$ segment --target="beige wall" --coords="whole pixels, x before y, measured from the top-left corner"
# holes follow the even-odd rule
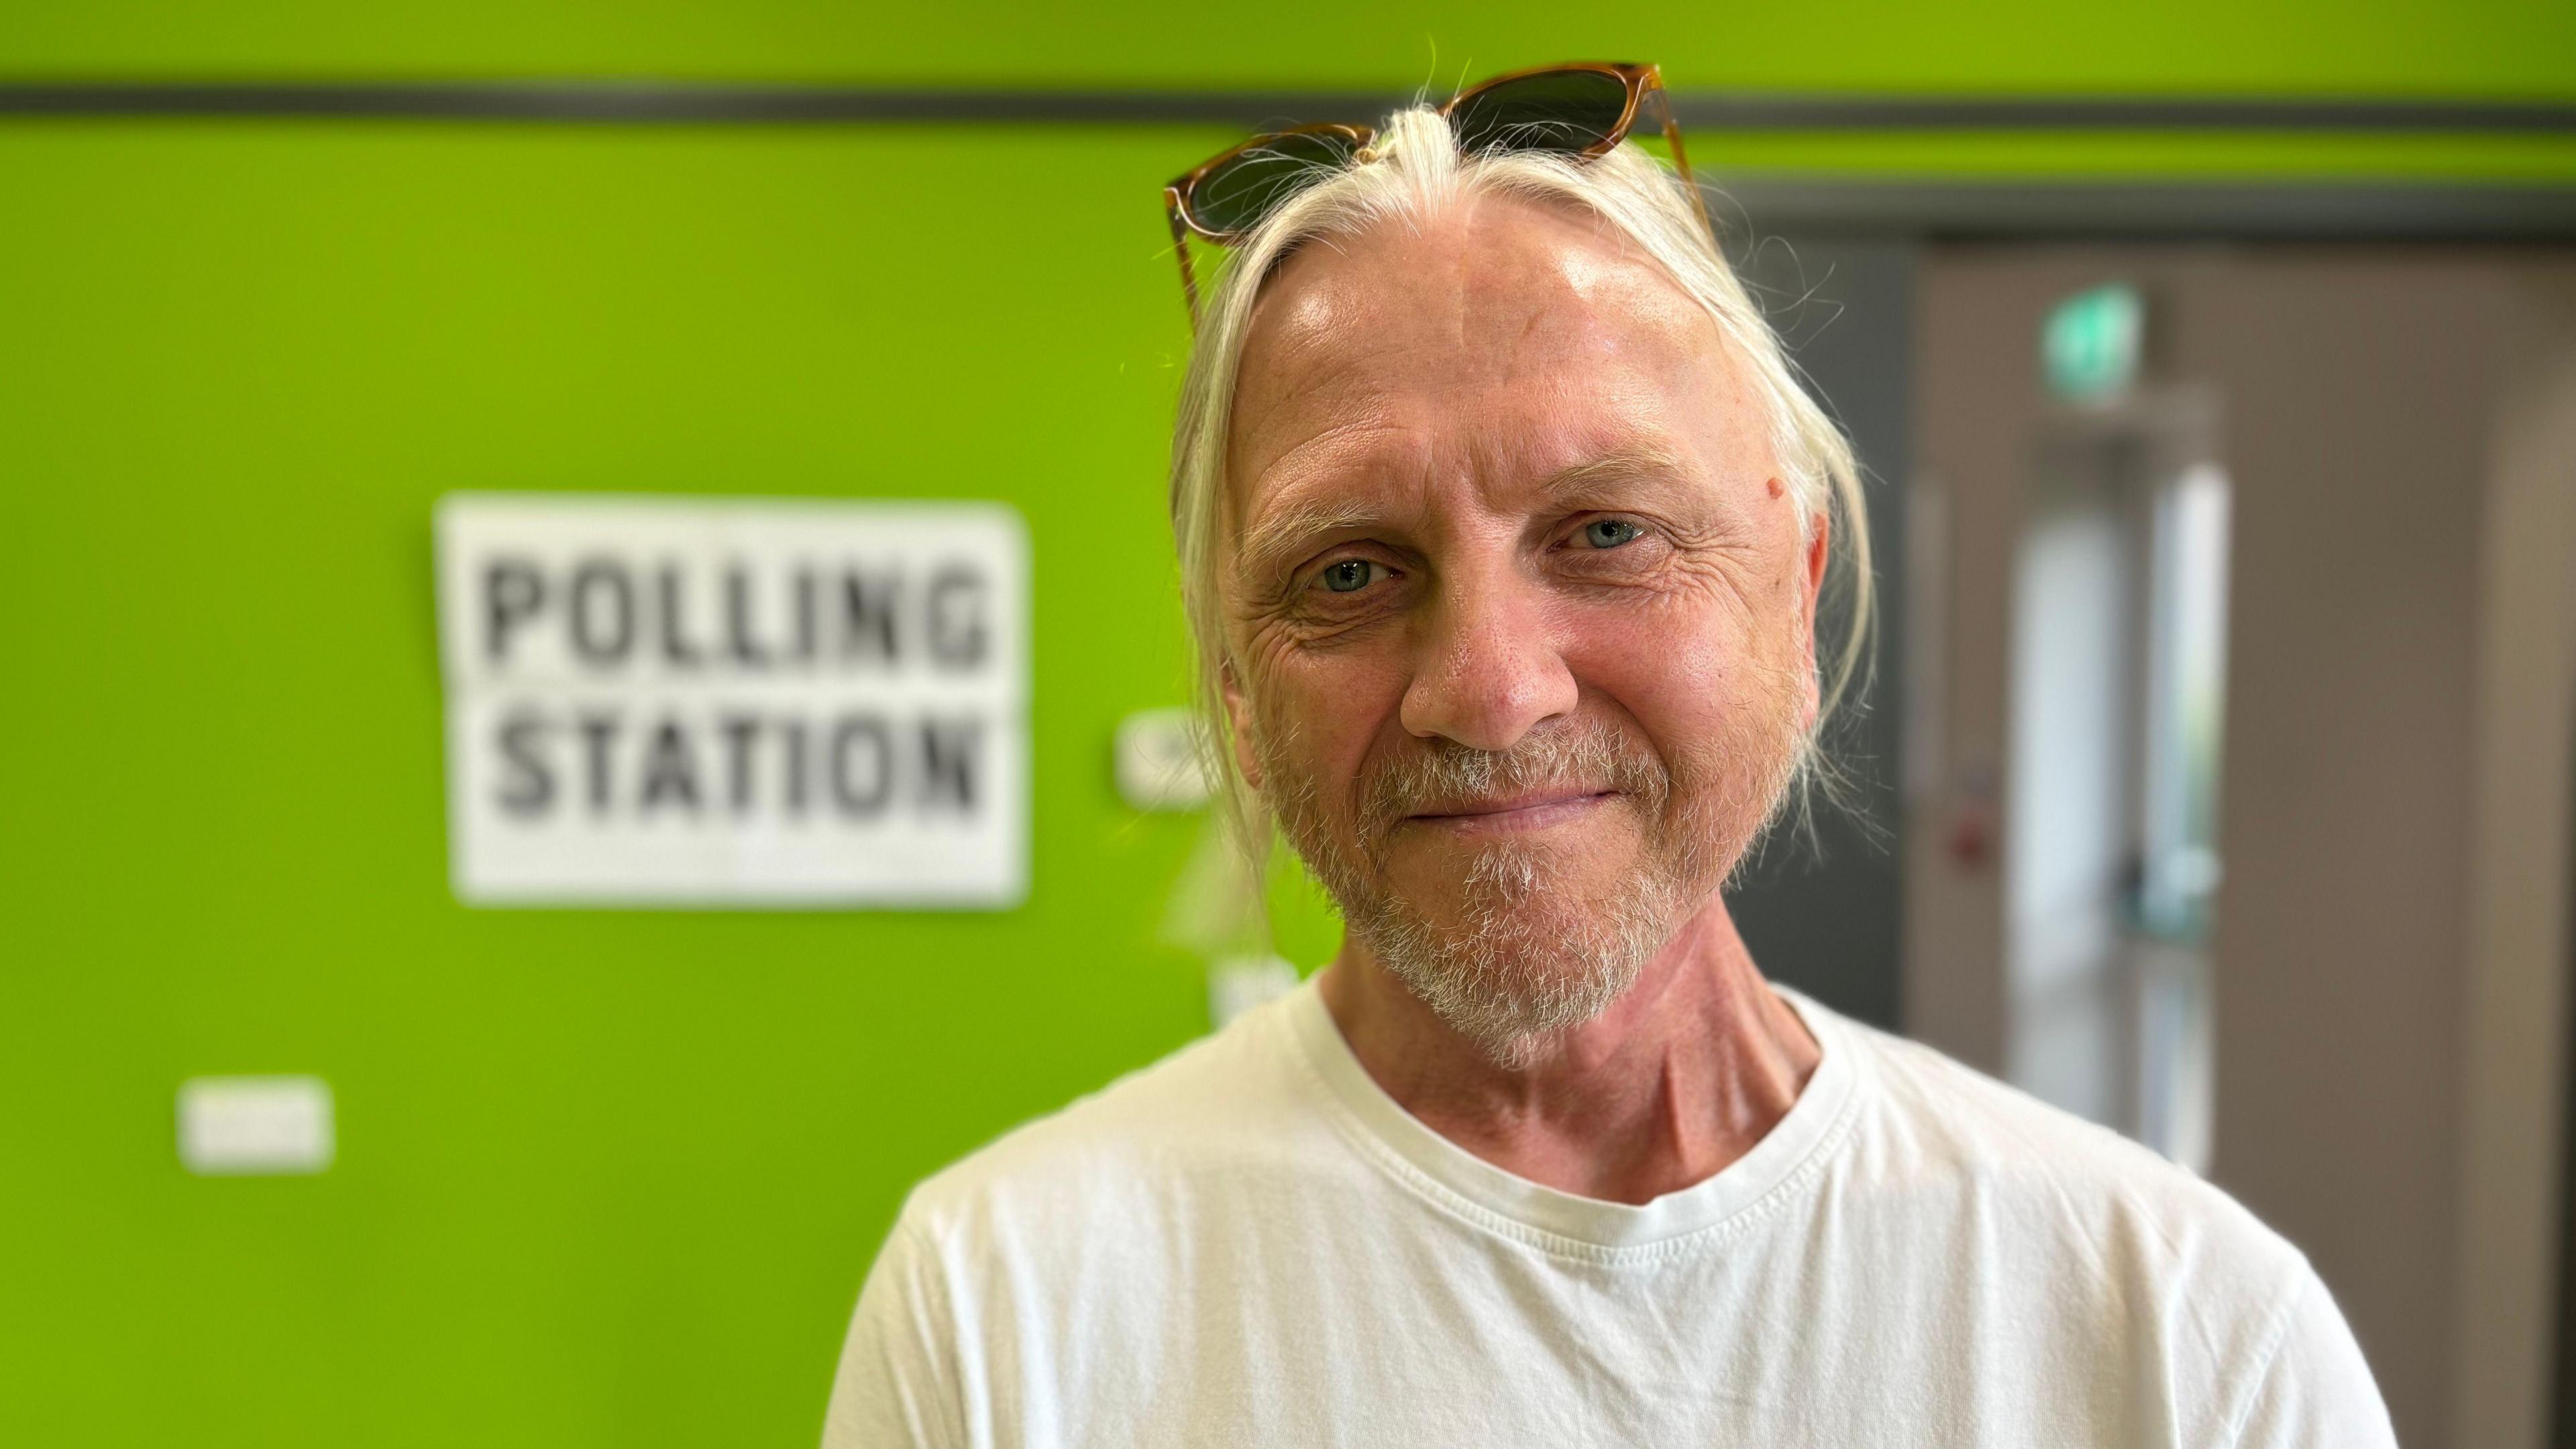
[[[2520,296],[2521,357],[2529,359],[2508,381],[2481,543],[2481,632],[2467,1019],[2461,1254],[2463,1317],[2458,1342],[2454,1445],[2524,1445],[2545,1442],[2558,1277],[2530,1245],[2556,1242],[2561,1155],[2533,1146],[2564,1141],[2563,1053],[2569,1016],[2571,833],[2564,810],[2576,781],[2576,473],[2576,277],[2525,277]]]
[[[1999,867],[1961,863],[1943,849],[1969,783],[2007,758],[2005,687],[2015,518],[2040,401],[2035,340],[2047,306],[2077,288],[2122,277],[2148,288],[2159,374],[2216,388],[2235,499],[2227,740],[2220,843],[2226,869],[2215,949],[2217,1088],[2215,1177],[2308,1252],[2344,1305],[2378,1372],[2404,1442],[2414,1446],[2536,1444],[2554,1254],[2563,920],[2569,657],[2534,620],[2564,617],[2576,553],[2558,461],[2576,396],[2532,386],[2561,332],[2544,305],[2576,270],[2527,256],[2282,250],[1938,251],[1923,277],[1918,330],[1918,475],[1944,493],[1949,565],[1937,781],[1908,829],[1908,1028],[1984,1067],[2006,1059]]]

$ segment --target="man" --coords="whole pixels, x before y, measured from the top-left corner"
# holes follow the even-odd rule
[[[1719,887],[1788,796],[1834,690],[1819,687],[1817,621],[1833,540],[1861,533],[1849,451],[1801,391],[1681,188],[1634,147],[1587,156],[1461,150],[1444,115],[1416,109],[1259,219],[1207,303],[1180,419],[1174,496],[1188,607],[1256,840],[1275,823],[1343,908],[1347,941],[1304,989],[940,1173],[914,1193],[864,1288],[830,1407],[826,1445],[2388,1445],[2387,1415],[2337,1308],[2301,1256],[2217,1191],[2128,1143],[1764,982],[1732,927]]]

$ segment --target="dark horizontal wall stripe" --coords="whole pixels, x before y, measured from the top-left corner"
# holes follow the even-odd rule
[[[1715,210],[1728,236],[1748,240],[1768,235],[1982,241],[2245,241],[2335,243],[2496,243],[2565,245],[2576,242],[2576,187],[2351,181],[2266,183],[2048,181],[2043,183],[1774,177],[1726,177]]]
[[[1001,91],[603,81],[344,84],[0,81],[0,118],[327,118],[618,125],[935,123],[1200,124],[1248,129],[1313,119],[1378,117],[1404,98],[1382,93],[1303,91]],[[1721,209],[1742,233],[1962,238],[2183,239],[2576,242],[2576,186],[2304,180],[2301,184],[2059,181],[2042,184],[1729,176]],[[2576,136],[2576,104],[2337,100],[1838,97],[1693,93],[1676,98],[1677,111],[1691,128],[1746,132],[2087,131]]]
[[[1675,98],[1682,123],[1695,128],[1756,131],[2261,131],[2331,133],[2576,134],[2576,104],[2451,102],[2405,100],[2115,97],[1938,98],[1691,94]]]
[[[1294,121],[1378,117],[1406,98],[1386,93],[1307,91],[1039,91],[603,81],[483,81],[444,83],[76,82],[0,81],[0,117],[332,117],[661,124],[793,124],[887,122],[1195,123],[1247,127]],[[2323,133],[2576,135],[2576,103],[2406,100],[2354,98],[1925,97],[1693,92],[1675,98],[1682,122],[1692,128],[1740,131],[2255,131]]]
[[[332,117],[654,124],[1017,123],[1200,123],[1247,126],[1307,114],[1367,115],[1388,108],[1390,98],[1305,93],[919,90],[807,86],[599,81],[595,82],[480,82],[401,84],[109,83],[75,84],[0,82],[0,116]]]

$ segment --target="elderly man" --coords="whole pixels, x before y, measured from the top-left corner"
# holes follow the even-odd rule
[[[2328,1293],[2299,1254],[2217,1191],[2132,1145],[1761,979],[1719,889],[1793,788],[1853,650],[1818,650],[1819,605],[1835,543],[1862,537],[1855,467],[1715,248],[1692,191],[1621,137],[1656,85],[1650,69],[1552,69],[1362,128],[1299,131],[1220,158],[1173,188],[1175,225],[1233,245],[1233,262],[1206,299],[1178,426],[1174,502],[1187,599],[1227,770],[1254,843],[1281,831],[1344,911],[1342,951],[1304,988],[941,1173],[915,1191],[864,1287],[830,1407],[826,1445],[1979,1445],[2372,1446],[2392,1441],[2372,1380]]]

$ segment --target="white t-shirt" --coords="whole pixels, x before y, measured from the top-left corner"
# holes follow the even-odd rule
[[[1786,991],[1823,1053],[1794,1108],[1749,1153],[1712,1178],[1639,1207],[1567,1195],[1490,1166],[1410,1117],[1365,1074],[1310,983],[1220,1032],[976,1153],[916,1189],[869,1276],[843,1353],[823,1440],[828,1449],[898,1446],[1834,1446],[2388,1446],[2394,1439],[2371,1375],[2327,1291],[2300,1254],[2216,1189],[2127,1141]]]

